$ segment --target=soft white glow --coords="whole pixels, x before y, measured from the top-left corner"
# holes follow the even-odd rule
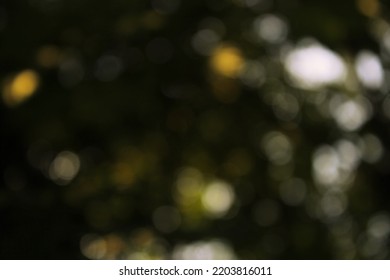
[[[377,55],[369,51],[362,51],[356,56],[355,66],[356,72],[361,83],[366,87],[370,89],[378,89],[382,86],[384,79],[384,72],[380,60]]]
[[[358,147],[353,143],[347,140],[340,140],[336,145],[336,147],[340,161],[340,168],[345,169],[343,170],[350,171],[355,170],[355,169],[358,165],[360,162],[361,157],[361,153]]]
[[[322,184],[326,185],[330,185],[338,182],[340,177],[339,171],[339,167],[340,161],[337,152],[332,147],[328,146],[323,146],[317,150],[314,154],[313,162],[314,174],[316,181]]]
[[[205,209],[211,216],[216,217],[220,217],[226,214],[229,209],[234,201],[234,193],[232,187],[228,183],[221,181],[216,181],[208,185],[202,197],[202,202]]]
[[[313,169],[315,181],[321,186],[325,186],[329,189],[332,189],[338,191],[348,187],[354,178],[355,172],[361,161],[362,153],[360,146],[346,139],[341,139],[332,146],[324,145],[316,150],[313,155]]]
[[[299,47],[288,53],[284,61],[287,72],[295,83],[302,88],[313,89],[328,85],[341,83],[345,80],[346,74],[346,67],[341,57],[329,49],[317,43],[313,43],[303,47]]]
[[[50,166],[49,171],[50,178],[60,184],[66,184],[72,180],[77,174],[79,170],[80,166],[80,162],[79,158],[75,153],[68,151],[64,151],[59,153],[53,161]]]
[[[371,114],[371,110],[370,105],[365,99],[349,99],[351,100],[340,101],[330,103],[331,108],[331,112],[336,122],[340,128],[346,131],[354,131],[360,128],[369,118]]]
[[[233,250],[229,245],[224,242],[217,240],[210,241],[200,241],[189,244],[176,246],[173,252],[173,259],[196,260],[227,260],[236,258],[235,254]]]
[[[286,38],[288,31],[288,27],[285,21],[275,15],[269,14],[256,19],[253,24],[254,25],[254,29],[257,35],[262,39],[270,43],[278,43],[282,42]]]

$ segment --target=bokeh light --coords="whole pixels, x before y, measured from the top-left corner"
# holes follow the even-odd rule
[[[389,259],[390,217],[389,195],[390,47],[390,25],[387,2],[377,0],[331,1],[284,1],[262,0],[202,1],[163,0],[135,1],[81,1],[77,4],[59,0],[29,0],[0,3],[0,59],[2,143],[2,169],[0,187],[0,206],[2,233],[0,239],[0,257],[8,259],[377,259]]]
[[[234,252],[230,246],[224,242],[219,240],[211,240],[209,241],[204,241],[196,242],[189,244],[178,245],[174,250],[173,255],[173,259],[192,260],[228,260],[236,258]]]
[[[288,33],[288,26],[284,20],[279,17],[275,15],[269,14],[270,15],[265,15],[255,19],[253,25],[254,31],[259,38],[260,39],[270,43],[275,44],[283,42],[286,38]]]
[[[56,156],[50,166],[49,173],[51,179],[59,184],[67,184],[76,176],[79,171],[80,167],[80,162],[79,158],[75,153],[68,151],[63,151]]]
[[[29,98],[34,94],[38,87],[40,82],[39,74],[33,70],[25,70],[20,72],[14,76],[8,79],[3,87],[3,99],[5,103],[9,106],[15,106],[21,103]]]
[[[330,107],[331,113],[339,127],[344,130],[349,131],[353,131],[359,129],[364,123],[368,121],[371,116],[371,107],[368,101],[364,98],[359,98],[349,99],[343,100],[336,96],[330,103]]]
[[[210,183],[206,188],[202,196],[202,202],[205,209],[210,216],[215,217],[220,217],[226,214],[229,209],[234,201],[234,196],[233,189],[230,185],[225,182],[220,181],[216,181]]]
[[[370,89],[379,89],[383,85],[384,79],[384,72],[380,61],[378,57],[374,53],[364,50],[357,55],[355,65],[356,71],[360,81],[365,86]]]
[[[239,74],[242,67],[244,63],[242,55],[240,50],[236,47],[228,45],[221,45],[216,48],[212,54],[210,60],[210,66],[213,71],[218,74],[230,78],[236,78]]]
[[[304,88],[315,89],[327,85],[344,83],[346,76],[346,67],[344,62],[340,56],[329,49],[315,42],[313,42],[308,39],[302,42],[294,49],[287,54],[285,58],[285,66],[288,73],[291,78],[296,85]]]

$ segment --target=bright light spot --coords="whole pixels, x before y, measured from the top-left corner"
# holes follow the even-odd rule
[[[342,101],[334,99],[335,100],[331,100],[330,105],[331,114],[340,128],[346,131],[354,131],[358,129],[370,118],[371,112],[371,107],[369,102],[362,98],[357,99],[353,99]]]
[[[217,47],[213,52],[210,58],[210,66],[213,71],[218,74],[224,76],[231,78],[234,78],[238,76],[243,65],[244,65],[244,61],[240,50],[236,47],[227,45],[222,45],[224,46]]]
[[[177,230],[180,225],[181,221],[181,217],[179,212],[175,207],[169,206],[161,206],[154,211],[153,216],[153,222],[156,228],[161,232],[166,233],[170,233],[176,230]]]
[[[377,55],[369,51],[361,51],[356,58],[355,65],[355,69],[359,79],[364,86],[370,89],[379,89],[382,85],[384,81],[384,73],[382,65]]]
[[[383,145],[378,137],[372,134],[367,134],[362,137],[362,156],[365,161],[369,163],[374,163],[378,161],[382,156],[384,151]]]
[[[213,240],[211,241],[201,241],[185,245],[179,245],[174,248],[172,259],[194,260],[224,260],[237,259],[233,250],[229,245],[224,242],[217,240]]]
[[[24,70],[16,75],[8,81],[7,80],[3,88],[3,98],[5,102],[8,106],[13,106],[17,105],[26,100],[34,94],[39,85],[39,77],[38,73],[32,70]]]
[[[314,154],[313,160],[314,176],[316,181],[322,184],[327,185],[331,185],[338,182],[340,177],[339,171],[339,167],[340,161],[337,153],[332,147],[328,146],[323,146],[317,150]]]
[[[297,48],[288,53],[284,61],[287,72],[297,86],[308,89],[314,89],[333,84],[340,84],[345,80],[346,74],[346,67],[341,57],[329,49],[317,43],[311,43],[311,44]]]
[[[342,186],[348,186],[359,164],[360,164],[362,152],[360,148],[352,142],[348,140],[343,139],[334,144],[335,147],[329,146],[323,146],[316,150],[313,157],[313,168],[315,181],[321,185],[330,187],[336,190]]]
[[[306,185],[304,181],[300,179],[296,178],[293,178],[286,181],[280,185],[279,190],[280,196],[284,203],[291,206],[297,206],[301,204],[305,199],[307,190],[306,189]]]
[[[264,199],[256,204],[254,207],[253,211],[254,219],[260,226],[267,227],[275,224],[279,218],[280,216],[280,208],[279,204],[275,201],[270,199]]]
[[[208,185],[202,197],[202,202],[205,209],[210,216],[217,218],[224,216],[233,204],[235,197],[234,192],[232,188],[228,183],[221,181],[215,181]]]
[[[282,165],[287,163],[291,160],[292,156],[292,147],[291,143],[287,137],[283,134],[279,132],[274,131],[267,134],[262,140],[262,146],[265,153],[268,158],[273,164],[278,165]]]
[[[382,214],[377,214],[370,218],[368,222],[368,232],[372,237],[380,239],[383,238],[387,237],[390,233],[390,219],[388,215],[384,213],[380,213]]]
[[[286,39],[288,31],[288,26],[285,21],[275,15],[269,14],[256,19],[253,24],[254,29],[259,38],[270,43],[281,43]]]
[[[38,75],[35,71],[29,70],[25,70],[17,75],[14,79],[11,85],[11,91],[18,97],[16,98],[24,99],[30,96],[36,89],[38,85],[39,76]]]
[[[250,61],[246,61],[242,68],[240,72],[240,78],[243,83],[247,86],[255,88],[257,88],[263,85],[266,79],[266,74],[264,66],[259,62],[254,60],[248,60]]]
[[[79,158],[75,153],[68,151],[63,151],[57,155],[51,164],[49,170],[49,175],[52,180],[59,184],[64,185],[70,182],[77,174],[79,170],[80,166],[80,162]]]

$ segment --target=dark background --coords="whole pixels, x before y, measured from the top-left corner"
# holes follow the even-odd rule
[[[387,68],[390,55],[388,12],[387,7],[376,0],[342,1],[266,0],[186,1],[182,0],[126,1],[51,0],[0,1],[0,56],[1,104],[0,259],[142,259],[201,258],[279,259],[388,259],[389,212],[389,129]],[[368,88],[352,74],[343,84],[306,87],[291,81],[284,67],[283,54],[304,38],[311,38],[343,58],[353,73],[355,57],[364,50],[376,55],[383,66],[384,80],[380,86]],[[340,169],[349,179],[336,178],[329,184],[317,180],[313,164],[317,150],[322,146],[332,158],[338,142],[344,138],[358,150],[359,161],[350,169]],[[347,130],[329,115],[330,100],[334,97],[368,102],[372,113],[360,127]],[[281,35],[266,26],[271,37],[257,36],[253,30],[254,22],[271,15],[284,23]],[[246,61],[257,61],[260,73],[247,83],[242,73]],[[218,212],[213,206],[228,196],[228,206]],[[211,185],[215,186],[211,206],[204,201]],[[272,98],[279,94],[282,101]]]

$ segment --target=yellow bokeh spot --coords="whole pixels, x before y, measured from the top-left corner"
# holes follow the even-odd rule
[[[380,10],[380,4],[378,0],[357,0],[357,2],[356,2],[358,10],[364,15],[368,17],[374,17],[378,15]]]
[[[215,49],[213,53],[210,58],[210,67],[215,73],[226,77],[233,78],[237,77],[244,63],[244,61],[240,50],[233,46],[228,45],[224,45]]]
[[[14,106],[19,104],[27,99],[34,94],[39,85],[39,74],[32,70],[24,70],[6,81],[3,90],[3,98],[5,103],[9,106]]]

